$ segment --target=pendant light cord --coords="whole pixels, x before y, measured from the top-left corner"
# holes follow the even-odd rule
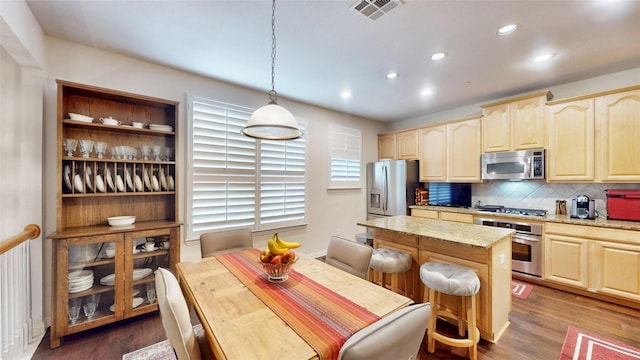
[[[271,82],[272,88],[269,93],[270,103],[277,104],[277,93],[275,90],[275,69],[276,47],[275,22],[275,12],[276,4],[275,6],[276,1],[274,0],[272,2],[272,17],[271,21],[272,27],[272,49],[271,56]]]

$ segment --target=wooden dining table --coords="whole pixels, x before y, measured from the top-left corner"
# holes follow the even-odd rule
[[[188,303],[193,306],[200,321],[212,350],[217,359],[245,360],[254,359],[319,359],[319,354],[281,318],[267,302],[263,301],[235,275],[216,256],[178,263],[176,269],[180,283]],[[383,317],[412,303],[411,299],[350,274],[304,254],[299,254],[293,267],[295,271],[378,316]]]

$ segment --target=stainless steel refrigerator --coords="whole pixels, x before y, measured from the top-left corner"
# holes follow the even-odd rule
[[[375,162],[367,163],[367,219],[384,216],[405,215],[409,214],[409,206],[415,204],[415,190],[420,186],[418,170],[418,162],[410,160],[382,160]]]

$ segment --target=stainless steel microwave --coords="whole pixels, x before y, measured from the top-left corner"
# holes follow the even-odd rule
[[[488,153],[482,154],[482,180],[507,179],[521,180],[526,179],[545,179],[545,149],[532,149],[530,150],[524,150],[505,152]]]

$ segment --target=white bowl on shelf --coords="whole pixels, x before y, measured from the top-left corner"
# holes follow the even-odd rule
[[[85,115],[74,113],[69,113],[71,120],[79,121],[83,122],[90,123],[93,121],[93,117],[90,117]]]
[[[110,226],[126,226],[131,225],[135,223],[136,216],[117,216],[115,217],[111,217],[107,218],[107,220]]]

